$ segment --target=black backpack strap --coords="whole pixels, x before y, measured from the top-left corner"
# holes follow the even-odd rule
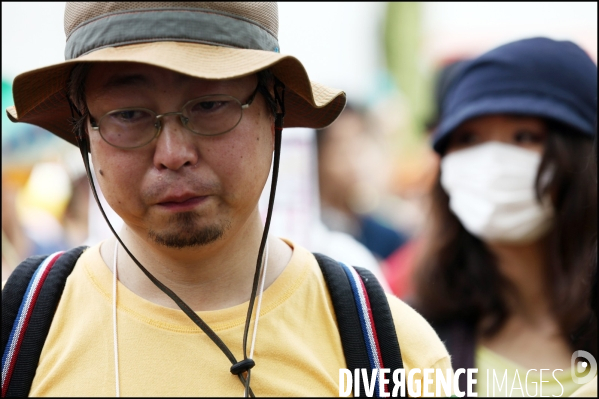
[[[348,277],[340,266],[338,262],[322,254],[313,253],[319,264],[328,287],[336,316],[344,353],[346,359],[347,367],[350,370],[365,368],[370,369],[370,364],[366,347],[360,325],[360,319]]]
[[[21,263],[10,275],[2,291],[2,346],[4,350],[2,361],[2,396],[17,396],[24,397],[28,395],[39,361],[42,350],[67,279],[80,256],[87,247],[81,246],[63,253],[47,256],[37,256],[31,257]],[[28,302],[34,303],[30,308],[29,317],[25,320],[23,311],[27,308]],[[35,280],[42,275],[38,288],[34,290]],[[18,341],[15,332],[20,327]],[[17,319],[21,311],[21,318]]]
[[[372,369],[362,328],[361,319],[349,277],[340,263],[322,254],[313,253],[319,264],[328,287],[336,316],[344,353],[348,369],[352,371],[356,369]],[[391,377],[394,370],[403,368],[401,354],[389,305],[384,291],[372,273],[365,269],[355,268],[364,285],[370,302],[373,319],[381,354],[383,367],[390,369],[388,391],[392,392],[394,385]],[[363,381],[361,381],[360,395],[365,395],[365,391]],[[374,391],[375,396],[378,396],[378,392]]]
[[[361,277],[368,294],[381,352],[384,367],[390,369],[391,371],[404,368],[400,347],[390,307],[385,292],[372,272],[364,268],[358,267],[354,267]],[[394,385],[391,379],[389,384],[390,392]]]

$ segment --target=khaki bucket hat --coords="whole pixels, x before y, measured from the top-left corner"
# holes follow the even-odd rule
[[[215,80],[237,78],[268,69],[286,86],[284,127],[322,128],[331,124],[345,107],[345,92],[310,81],[302,63],[292,56],[280,54],[278,40],[278,5],[270,2],[66,2],[64,24],[66,37],[65,62],[22,73],[15,78],[13,85],[14,107],[7,107],[7,113],[12,122],[24,122],[40,126],[73,144],[77,145],[71,121],[72,116],[67,96],[67,84],[72,68],[81,63],[116,62],[135,62],[153,65],[194,77]]]

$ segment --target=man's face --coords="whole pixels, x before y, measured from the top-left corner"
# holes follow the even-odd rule
[[[242,121],[232,130],[219,136],[199,136],[184,128],[178,116],[168,115],[163,118],[160,135],[148,144],[137,149],[122,149],[111,146],[88,124],[92,158],[97,178],[107,201],[128,226],[141,236],[171,248],[182,248],[207,244],[240,230],[251,217],[258,218],[257,203],[269,172],[274,140],[273,118],[268,112],[262,96],[258,94],[250,107],[243,110]],[[177,112],[191,99],[212,94],[225,94],[235,97],[244,105],[258,84],[255,75],[232,80],[212,81],[188,77],[162,68],[132,63],[107,63],[92,66],[86,81],[86,100],[92,119],[97,121],[105,114],[116,109],[132,107],[147,108],[158,114]]]

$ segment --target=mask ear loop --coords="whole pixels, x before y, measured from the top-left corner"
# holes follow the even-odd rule
[[[140,263],[123,242],[113,227],[104,211],[97,194],[89,163],[89,144],[83,127],[74,132],[83,160],[87,175],[94,198],[104,218],[115,237],[134,262],[140,269],[153,283],[176,303],[179,307],[222,351],[232,364],[231,372],[238,376],[246,391],[246,396],[255,397],[243,374],[248,358],[238,362],[235,357],[226,345],[210,327],[184,302],[171,290],[163,284],[157,279]],[[73,119],[77,121],[76,115],[80,118],[84,116],[74,105],[68,96],[67,97]],[[237,373],[233,372],[235,367],[241,365],[244,367]],[[254,291],[251,299],[255,299],[255,293]],[[247,338],[244,334],[244,343]],[[248,325],[246,321],[246,330]],[[252,364],[249,368],[253,367]]]

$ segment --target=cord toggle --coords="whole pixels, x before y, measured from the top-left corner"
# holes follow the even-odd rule
[[[230,370],[232,374],[237,375],[238,375],[245,372],[249,370],[255,366],[255,362],[251,358],[247,358],[231,366]]]

